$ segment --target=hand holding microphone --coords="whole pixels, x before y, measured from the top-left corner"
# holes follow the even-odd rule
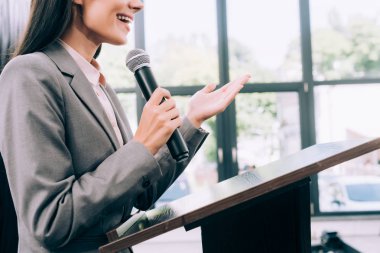
[[[175,105],[174,101],[170,97],[170,93],[166,90],[161,88],[157,88],[152,95],[144,107],[141,117],[140,123],[135,135],[135,139],[139,141],[145,145],[152,154],[154,154],[167,142],[174,131],[176,129],[182,124],[181,120],[179,116],[179,112]],[[161,103],[163,97],[167,100]]]
[[[175,103],[168,91],[162,88],[159,88],[150,69],[150,61],[149,57],[144,50],[136,49],[129,52],[126,62],[127,66],[134,74],[141,90],[147,102],[143,110],[139,126],[137,130],[134,138],[145,145],[152,154],[155,154],[161,146],[167,143],[170,152],[173,158],[178,162],[186,160],[189,156],[189,152],[185,142],[181,134],[177,128],[181,125],[181,121],[178,110],[175,106]]]

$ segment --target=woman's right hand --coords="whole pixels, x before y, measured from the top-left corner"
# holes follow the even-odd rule
[[[142,113],[140,122],[133,140],[140,141],[154,156],[158,151],[168,140],[176,128],[177,128],[183,123],[179,115],[179,111],[176,107],[175,101],[172,99],[168,90],[161,88],[157,88],[153,93],[151,97],[145,105]],[[166,101],[160,102],[166,97]]]

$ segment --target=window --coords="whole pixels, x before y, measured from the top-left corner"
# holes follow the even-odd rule
[[[324,142],[339,141],[363,138],[370,138],[380,135],[380,122],[375,120],[380,104],[379,98],[380,94],[379,84],[371,84],[369,85],[333,85],[317,87],[315,95],[317,136],[318,142]],[[348,162],[336,166],[320,173],[318,181],[319,187],[319,199],[321,211],[331,212],[334,211],[369,211],[380,210],[380,199],[377,199],[377,190],[380,186],[380,155],[379,151],[375,151]],[[365,197],[362,193],[367,193]]]
[[[151,57],[152,66],[158,83],[171,91],[183,113],[189,97],[205,84],[232,80],[242,73],[252,73],[252,81],[237,98],[235,106],[228,107],[224,114],[207,122],[204,126],[211,134],[185,172],[162,199],[163,203],[203,188],[233,174],[273,161],[313,144],[318,143],[379,136],[380,127],[376,119],[380,84],[380,3],[375,0],[352,1],[302,0],[275,1],[213,0],[178,1],[174,0],[145,0],[144,27],[140,25],[136,35]],[[321,172],[312,184],[313,192],[320,192],[312,201],[316,203],[315,215],[339,212],[348,213],[372,211],[380,211],[377,199],[377,181],[379,176],[379,152],[374,152]],[[115,87],[134,129],[138,126],[135,111],[141,112],[142,97],[134,95],[135,78],[124,66],[126,51],[134,46],[131,42],[127,47],[109,48],[105,44],[99,59],[109,82]],[[234,173],[225,173],[228,169]]]
[[[302,79],[299,23],[298,4],[297,0],[280,1],[272,0],[266,1],[252,0],[248,1],[244,0],[227,0],[228,9],[229,59],[231,80],[243,73],[252,73],[254,77],[255,82],[274,82],[297,81]]]
[[[119,101],[120,101],[126,115],[131,126],[133,132],[134,134],[137,129],[138,123],[137,117],[136,98],[136,94],[134,93],[119,93],[118,96]]]
[[[202,85],[208,83],[218,83],[218,66],[216,33],[216,21],[215,0],[195,0],[189,1],[167,0],[145,0],[145,7],[146,47],[151,57],[152,67],[154,67],[156,79],[160,85],[165,86]]]
[[[298,103],[298,98],[296,93],[256,93],[252,94],[239,94],[236,100],[237,114],[238,148],[238,158],[239,170],[242,171],[264,165],[272,161],[278,160],[279,158],[296,152],[300,150],[299,106]]]
[[[325,0],[311,0],[312,35],[314,70],[314,76],[316,80],[330,80],[360,78],[373,78],[380,77],[380,6],[379,1],[375,0],[352,1],[338,0],[333,1]]]
[[[320,86],[315,89],[315,104],[316,116],[317,138],[317,142],[321,142],[336,141],[357,138],[366,138],[375,137],[380,135],[380,121],[376,120],[380,106],[380,84],[369,84],[365,85],[338,85]]]

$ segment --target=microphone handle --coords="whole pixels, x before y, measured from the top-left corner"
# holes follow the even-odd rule
[[[145,66],[135,71],[135,77],[144,96],[147,101],[149,100],[151,96],[154,91],[158,86],[152,72],[150,68]],[[175,129],[175,130],[169,139],[167,145],[172,157],[178,162],[181,162],[189,158],[189,151],[187,146],[179,130],[180,129]]]

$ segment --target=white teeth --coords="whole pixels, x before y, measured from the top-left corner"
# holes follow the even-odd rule
[[[131,23],[132,21],[129,17],[122,15],[117,15],[117,18],[122,21],[127,23]]]

